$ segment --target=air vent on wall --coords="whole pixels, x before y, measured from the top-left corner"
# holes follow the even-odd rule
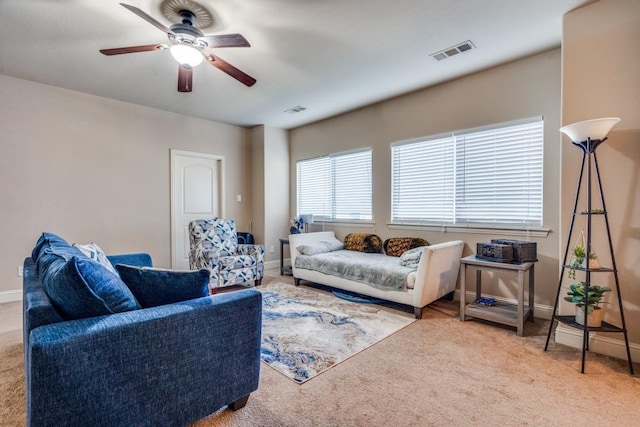
[[[461,43],[455,46],[433,53],[429,55],[438,61],[442,61],[443,60],[461,53],[463,53],[475,48],[474,44],[469,40]]]
[[[286,113],[297,113],[306,110],[306,107],[305,107],[298,105],[296,106],[291,108],[284,111]]]

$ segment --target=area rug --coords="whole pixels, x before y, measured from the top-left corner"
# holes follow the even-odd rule
[[[340,299],[330,294],[303,287],[298,287],[282,283],[275,283],[259,290],[263,293],[263,321],[261,355],[261,360],[297,383],[301,384],[337,364],[364,350],[415,321],[410,313],[393,313],[382,307],[369,304],[360,304]]]

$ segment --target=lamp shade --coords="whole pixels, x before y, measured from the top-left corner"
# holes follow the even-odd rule
[[[200,64],[203,60],[203,56],[201,52],[191,46],[179,44],[180,45],[173,45],[170,49],[170,51],[175,60],[182,65],[189,65],[190,67],[194,67]]]
[[[585,141],[590,138],[592,141],[603,140],[609,132],[622,119],[614,117],[608,117],[577,122],[560,128],[560,131],[566,134],[572,141],[577,143]]]

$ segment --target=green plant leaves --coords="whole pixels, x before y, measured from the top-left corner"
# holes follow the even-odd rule
[[[576,304],[582,308],[586,302],[587,308],[587,312],[588,314],[592,313],[594,309],[598,308],[604,294],[605,293],[611,291],[611,288],[597,285],[592,285],[588,287],[588,294],[586,294],[587,285],[585,281],[582,281],[578,284],[574,284],[570,285],[567,295],[564,299],[569,302]]]

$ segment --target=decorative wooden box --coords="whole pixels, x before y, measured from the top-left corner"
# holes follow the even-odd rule
[[[521,263],[526,262],[534,262],[538,261],[537,256],[537,243],[535,242],[523,241],[507,239],[492,239],[491,242],[493,243],[511,245],[513,248],[513,257],[514,261]]]
[[[515,263],[513,246],[509,244],[502,244],[490,242],[485,242],[483,243],[477,243],[476,257],[482,259],[498,262]]]

